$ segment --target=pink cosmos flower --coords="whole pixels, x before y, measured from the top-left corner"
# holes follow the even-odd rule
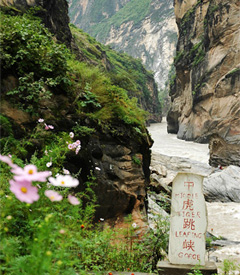
[[[80,203],[78,199],[79,198],[74,197],[76,196],[68,195],[68,201],[73,205],[79,205]]]
[[[59,232],[61,234],[65,234],[66,231],[64,229],[60,229]]]
[[[54,126],[52,125],[48,125],[45,123],[44,122],[45,127],[45,131],[46,130],[52,129],[50,130],[54,129]]]
[[[44,122],[44,119],[40,118],[38,120],[39,124],[40,123]]]
[[[73,149],[73,145],[71,144],[69,144],[68,147],[68,149],[72,150]]]
[[[51,184],[55,186],[68,187],[76,187],[79,183],[79,181],[78,180],[74,178],[69,175],[60,175],[55,178],[51,177],[48,179]]]
[[[10,157],[2,155],[0,155],[0,160],[4,162],[9,165],[9,166],[13,168],[17,168],[18,167],[15,163],[14,165]]]
[[[12,180],[10,180],[10,189],[15,195],[17,199],[23,202],[29,203],[33,203],[33,202],[38,200],[39,198],[38,190],[37,187],[31,185],[31,182],[27,181],[29,180],[21,180],[16,182]]]
[[[63,197],[58,192],[51,190],[47,190],[44,192],[45,196],[46,196],[52,201],[61,201]]]
[[[81,143],[80,140],[77,140],[76,143],[78,145],[82,144]]]
[[[26,165],[23,169],[20,167],[15,167],[10,171],[15,174],[14,179],[18,181],[24,180],[31,181],[36,181],[45,182],[48,176],[49,178],[50,174],[48,171],[41,172],[37,172],[37,167],[34,165],[29,164],[31,165]]]

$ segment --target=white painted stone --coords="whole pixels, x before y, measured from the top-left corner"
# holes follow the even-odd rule
[[[206,206],[203,194],[203,176],[195,174],[182,172],[177,174],[177,175],[173,181],[172,192],[171,212],[170,229],[169,252],[169,261],[173,264],[187,264],[194,265],[198,264],[205,265],[205,238],[207,227],[207,215]]]

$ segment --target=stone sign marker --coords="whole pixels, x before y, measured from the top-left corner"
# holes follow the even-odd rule
[[[205,236],[207,228],[207,213],[206,206],[203,194],[203,176],[190,173],[178,173],[173,181],[172,192],[171,214],[170,227],[169,252],[169,260],[171,264],[196,265],[198,264],[205,265]]]

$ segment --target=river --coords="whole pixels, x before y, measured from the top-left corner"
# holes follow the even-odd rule
[[[208,144],[201,144],[183,140],[177,139],[176,135],[167,133],[167,123],[164,117],[162,123],[151,124],[151,125],[148,129],[154,142],[152,149],[153,152],[163,154],[169,156],[174,156],[183,157],[202,162],[203,163],[208,164],[209,155]]]
[[[154,141],[152,148],[152,153],[155,159],[158,154],[169,156],[184,157],[201,163],[208,166],[209,153],[208,144],[201,144],[177,139],[176,135],[167,133],[167,124],[165,118],[162,123],[151,124],[148,128],[149,133]],[[232,241],[240,241],[240,203],[227,203],[215,202],[213,203],[207,203],[208,217],[208,232],[210,232],[216,236],[226,238]],[[225,247],[212,253],[210,256],[214,256],[218,258],[221,263],[224,259],[235,260],[240,264],[240,245],[234,245]],[[232,273],[235,274],[240,274],[240,269],[238,273]]]

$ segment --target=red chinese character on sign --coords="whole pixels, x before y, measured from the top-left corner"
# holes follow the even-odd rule
[[[193,251],[195,251],[194,247],[195,249],[194,243],[191,239],[190,241],[185,240],[183,243],[183,249],[191,250],[190,249]]]
[[[183,201],[183,208],[181,209],[185,210],[189,209],[189,210],[193,211],[193,200],[188,199],[185,201]]]
[[[186,229],[184,228],[188,229],[195,230],[195,224],[194,223],[196,222],[192,219],[184,219],[184,221],[183,228]]]
[[[184,186],[186,187],[187,185],[189,191],[189,189],[191,189],[189,188],[194,186],[194,182],[184,182]]]

